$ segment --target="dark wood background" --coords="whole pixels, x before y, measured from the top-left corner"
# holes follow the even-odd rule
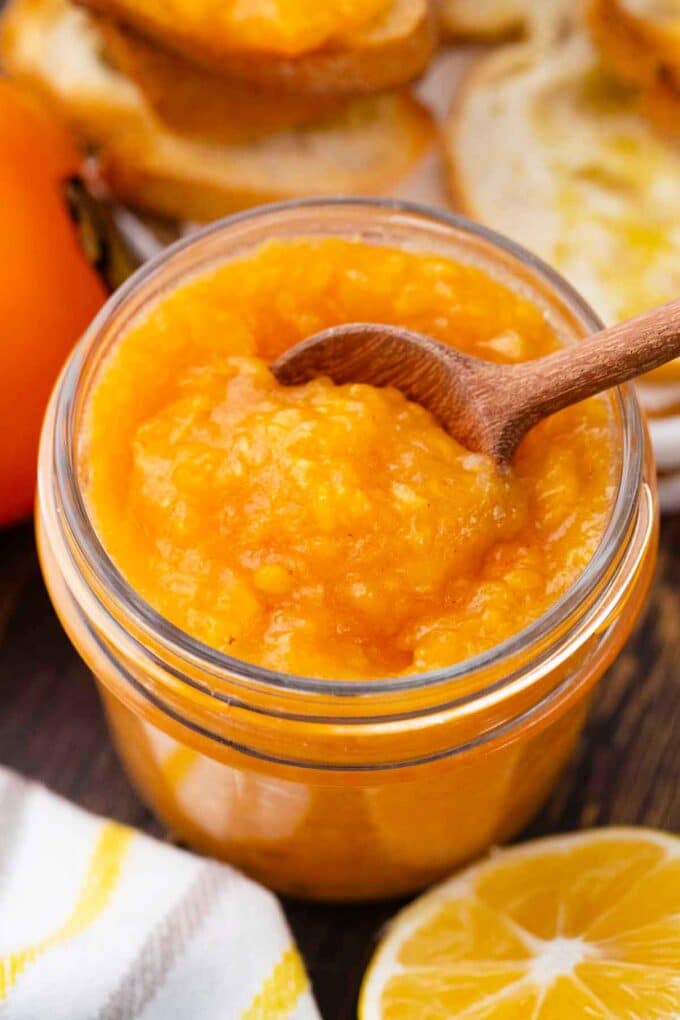
[[[162,837],[162,830],[132,791],[111,747],[93,682],[59,626],[41,579],[29,524],[0,534],[0,761],[92,811],[108,815]],[[528,834],[533,835],[587,826],[636,823],[680,831],[680,515],[663,522],[660,561],[649,610],[623,654],[601,684],[589,725],[568,771]],[[284,906],[304,956],[324,1020],[349,1020],[354,1017],[358,986],[377,934],[398,905],[328,906],[289,901]]]

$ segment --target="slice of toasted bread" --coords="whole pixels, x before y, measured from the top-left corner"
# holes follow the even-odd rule
[[[106,60],[103,39],[88,14],[63,0],[12,0],[3,23],[1,54],[9,71],[52,97],[87,142],[95,146],[112,191],[124,201],[171,217],[206,220],[262,201],[327,194],[386,193],[411,172],[435,141],[431,115],[407,93],[392,93],[354,100],[340,116],[300,131],[278,132],[254,143],[232,145],[203,142],[167,130],[153,113],[138,88]]]
[[[680,291],[680,148],[657,134],[639,111],[639,92],[608,76],[600,67],[595,51],[584,33],[576,33],[546,50],[527,44],[514,45],[485,58],[471,70],[448,124],[447,149],[453,192],[458,204],[471,216],[512,237],[550,262],[578,288],[606,321],[613,322],[674,298]],[[677,362],[660,375],[678,376]]]
[[[140,121],[139,89],[110,65],[103,38],[88,15],[64,0],[10,0],[0,18],[0,61],[7,72],[23,80],[61,108],[80,135],[88,140],[103,143],[108,136],[118,136],[129,127],[134,129]]]
[[[120,21],[153,41],[182,54],[194,63],[259,86],[297,94],[338,94],[349,95],[389,89],[410,82],[426,68],[435,46],[434,16],[428,0],[391,0],[386,13],[343,37],[328,41],[325,45],[293,57],[260,50],[234,50],[224,45],[224,40],[209,27],[198,36],[191,28],[191,23],[175,17],[168,5],[154,0],[141,4],[134,0],[77,0],[85,6]],[[184,10],[191,11],[194,0],[185,0]]]
[[[526,27],[527,6],[528,0],[440,0],[438,5],[440,21],[445,32],[453,38],[490,40],[520,32]]]
[[[294,132],[280,132],[253,144],[225,146],[185,139],[157,127],[136,133],[129,132],[103,149],[102,160],[109,184],[120,198],[142,208],[180,218],[207,221],[242,208],[271,201],[312,196],[388,193],[408,176],[434,142],[434,129],[428,112],[411,97],[397,92],[358,100],[340,118]]]
[[[588,0],[588,24],[594,41],[607,65],[624,79],[643,85],[652,85],[661,69],[668,68],[680,74],[680,7],[675,0]]]
[[[276,92],[272,89],[264,89],[198,66],[177,53],[155,45],[139,34],[102,16],[96,19],[116,66],[139,86],[156,114],[171,130],[207,141],[234,143],[248,142],[274,132],[308,126],[339,113],[353,100],[347,96],[299,95]]]

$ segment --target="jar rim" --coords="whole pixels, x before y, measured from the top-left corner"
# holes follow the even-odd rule
[[[633,387],[628,385],[616,390],[622,430],[621,473],[608,521],[596,551],[583,572],[556,602],[525,628],[491,648],[451,666],[425,672],[367,680],[341,681],[284,673],[262,667],[213,649],[163,617],[133,589],[109,556],[97,534],[78,480],[75,411],[85,362],[96,350],[106,326],[131,298],[173,260],[208,239],[253,220],[305,210],[320,213],[325,209],[354,209],[368,213],[372,210],[413,217],[482,241],[512,257],[557,295],[591,332],[602,328],[601,320],[582,297],[557,271],[515,242],[458,214],[431,209],[418,203],[392,199],[334,197],[287,201],[260,206],[216,221],[178,240],[141,266],[107,301],[83,336],[62,373],[54,398],[53,461],[63,520],[80,558],[90,567],[124,617],[133,624],[137,632],[152,636],[155,644],[176,661],[197,664],[214,676],[253,682],[273,692],[347,698],[401,694],[435,688],[509,661],[535,644],[569,618],[593,594],[613,564],[633,522],[644,471],[644,425]],[[516,677],[514,668],[501,680],[476,690],[478,697],[496,693]],[[569,638],[563,632],[559,641]]]

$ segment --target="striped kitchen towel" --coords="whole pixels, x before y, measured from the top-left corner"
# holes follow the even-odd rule
[[[276,897],[230,868],[161,843],[117,823],[88,814],[42,788],[0,768],[0,1020],[248,1020],[319,1020],[305,970]]]

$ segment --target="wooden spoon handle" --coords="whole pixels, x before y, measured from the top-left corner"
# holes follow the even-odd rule
[[[601,331],[575,345],[570,345],[549,356],[513,367],[509,372],[513,379],[512,393],[505,392],[522,417],[525,427],[568,406],[654,369],[680,355],[680,299],[666,305]]]

